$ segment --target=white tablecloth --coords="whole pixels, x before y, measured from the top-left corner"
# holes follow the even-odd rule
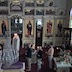
[[[72,67],[70,63],[60,62],[56,62],[57,72],[70,72],[70,67]]]
[[[63,67],[61,68],[66,67],[72,67],[70,63],[60,62],[56,62],[57,69],[58,68]]]

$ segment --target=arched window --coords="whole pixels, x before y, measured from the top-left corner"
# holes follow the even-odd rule
[[[72,28],[72,8],[70,11],[70,19],[69,24],[69,28]]]
[[[72,28],[72,8],[70,11],[70,17],[69,24],[69,28]],[[72,30],[71,33],[71,38],[70,45],[72,45]]]

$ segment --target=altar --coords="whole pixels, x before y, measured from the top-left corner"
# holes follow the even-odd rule
[[[57,67],[57,72],[70,72],[70,67],[72,67],[70,63],[59,62],[61,63],[56,63]]]
[[[72,68],[72,66],[70,62],[68,62],[68,63],[63,61],[57,62],[54,58],[56,66],[56,71],[59,72],[70,72],[70,68]]]

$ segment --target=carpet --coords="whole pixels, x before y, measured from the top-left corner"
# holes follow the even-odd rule
[[[20,70],[21,69],[13,69],[11,70],[4,70],[1,72],[25,72]]]
[[[5,70],[12,69],[22,69],[23,65],[23,63],[21,62],[17,62],[9,66],[5,66],[4,63],[1,68],[1,69]]]

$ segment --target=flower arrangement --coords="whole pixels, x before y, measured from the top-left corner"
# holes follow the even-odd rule
[[[66,63],[70,62],[69,55],[70,57],[71,50],[66,50],[65,49],[64,54],[63,58],[64,56],[64,60]]]

